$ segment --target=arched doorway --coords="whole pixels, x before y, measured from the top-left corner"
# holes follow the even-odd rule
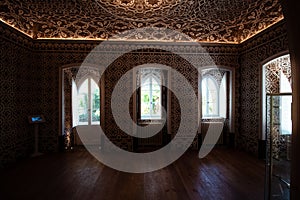
[[[289,199],[291,157],[290,159],[291,147],[292,123],[292,100],[291,77],[291,66],[289,53],[275,58],[267,62],[263,65],[262,88],[262,132],[261,138],[265,140],[266,148],[266,189],[266,199],[270,199],[275,196],[284,199]]]

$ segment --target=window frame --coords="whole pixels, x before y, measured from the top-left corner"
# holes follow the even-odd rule
[[[76,119],[78,119],[78,121],[74,123],[73,121],[73,126],[96,125],[100,125],[101,123],[101,88],[99,83],[97,84],[96,78],[91,75],[87,75],[83,77],[80,80],[77,84],[75,83],[76,88],[77,90],[76,97],[74,96],[76,95],[72,94],[72,99],[75,98],[73,97],[78,98],[80,87],[86,82],[84,81],[88,81],[88,86],[87,90],[88,96],[87,94],[88,101],[87,99],[88,104],[87,109],[88,114],[88,118],[87,122],[80,122],[79,119],[79,113],[78,116],[77,115]],[[97,85],[99,92],[99,111],[100,115],[99,117],[99,121],[93,121],[92,113],[93,105],[92,100],[93,102],[92,93],[93,95],[92,86],[92,80]],[[73,109],[78,109],[78,104],[76,107],[72,106],[72,112],[74,113],[74,111]],[[74,114],[73,117],[75,119]]]
[[[159,92],[159,99],[160,107],[162,104],[162,93],[161,80],[157,80],[159,79],[153,74],[151,73],[149,74],[145,75],[147,76],[140,75],[140,80],[141,84],[139,90],[139,96],[138,100],[139,110],[139,115],[140,120],[162,120],[162,116],[161,107],[159,110],[160,113],[158,115],[154,115],[152,114],[153,110],[153,97],[153,83],[154,81],[158,84],[160,89]],[[142,90],[143,84],[143,82],[145,82],[149,79],[150,83],[149,88],[150,86],[149,93],[150,91],[149,98],[149,102],[150,114],[148,115],[142,115],[142,94],[143,88]]]
[[[219,88],[217,83],[215,79],[209,75],[205,75],[207,76],[203,76],[201,80],[201,86],[202,102],[201,106],[202,112],[202,118],[211,118],[220,117],[220,108],[219,110],[220,104],[220,88]],[[206,86],[208,85],[208,81],[211,80],[215,89],[216,89],[216,102],[213,103],[217,106],[216,111],[217,109],[216,114],[207,114],[209,109],[209,105],[208,107],[209,102],[208,100],[205,106],[205,113],[203,110],[203,100],[204,96],[203,87],[203,81],[205,81],[206,79]],[[209,87],[206,87],[205,90],[206,97],[210,96],[209,95]]]

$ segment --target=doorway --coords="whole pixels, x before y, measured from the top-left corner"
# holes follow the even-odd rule
[[[262,125],[263,123],[262,138],[266,144],[265,154],[266,156],[266,191],[265,195],[266,199],[289,199],[290,179],[290,156],[292,132],[292,106],[291,71],[290,58],[288,54],[287,54],[271,60],[263,65],[263,70],[262,101],[262,110],[263,116]]]

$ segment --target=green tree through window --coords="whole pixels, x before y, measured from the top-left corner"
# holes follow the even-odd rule
[[[142,76],[141,95],[141,119],[161,119],[161,90],[160,81],[155,78],[156,77],[149,75],[151,76],[146,76],[144,80]]]
[[[75,102],[73,105],[73,118],[75,118],[75,125],[86,125],[99,124],[100,122],[100,91],[99,87],[95,81],[90,77],[88,77],[79,85],[78,90],[73,90],[73,101]],[[75,86],[76,88],[76,85],[74,81]]]

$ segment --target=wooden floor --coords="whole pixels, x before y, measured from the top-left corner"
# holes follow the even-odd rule
[[[121,200],[161,200],[195,200],[200,199],[207,200],[211,199],[216,200],[224,199],[229,200],[263,199],[264,195],[264,175],[265,169],[263,161],[244,153],[224,148],[216,148],[205,158],[200,160],[197,156],[197,151],[188,151],[182,157],[172,164],[165,168],[151,173],[135,174],[120,172],[105,166],[100,163],[85,150],[76,150],[73,152],[67,152],[41,156],[18,162],[17,165],[0,171],[0,200],[11,199],[54,199],[66,199],[91,200],[96,199]]]

